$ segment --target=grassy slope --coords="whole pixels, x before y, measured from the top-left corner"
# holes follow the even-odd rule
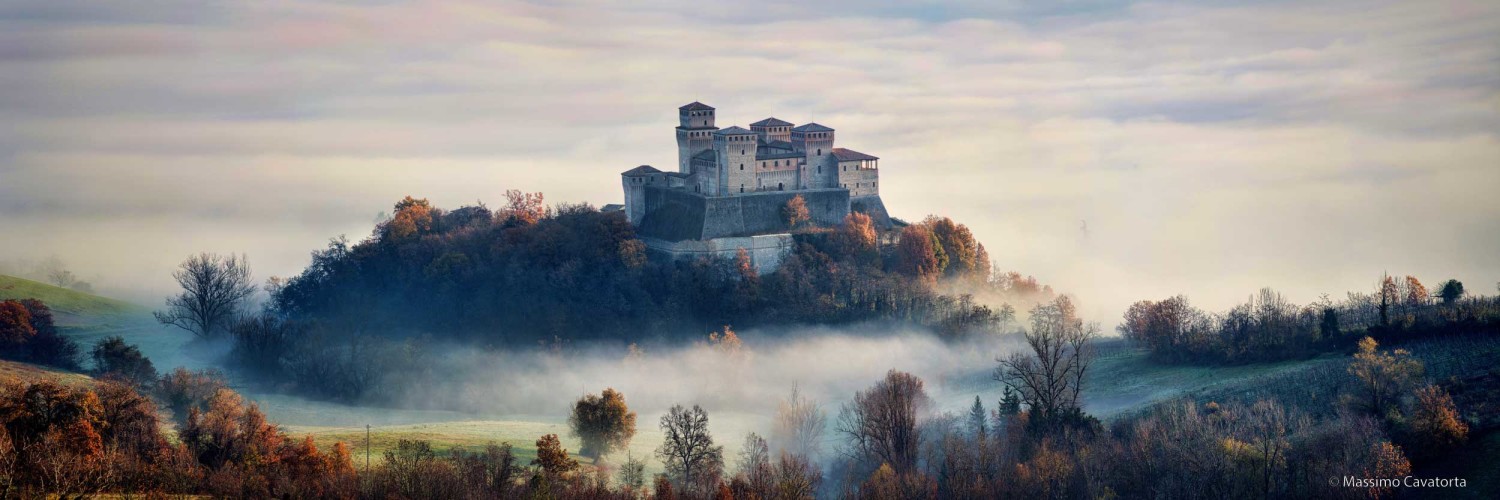
[[[1252,382],[1258,378],[1293,371],[1324,359],[1287,361],[1281,362],[1232,366],[1210,367],[1159,364],[1151,362],[1145,349],[1123,348],[1113,350],[1097,359],[1086,382],[1084,396],[1086,410],[1093,414],[1106,417],[1137,408],[1153,402],[1198,392]]]
[[[87,386],[93,386],[94,379],[84,374],[60,370],[39,365],[7,360],[0,360],[0,381],[11,380],[30,382],[44,380],[51,380],[70,387]]]
[[[11,299],[40,299],[53,310],[58,326],[73,327],[112,322],[125,318],[143,315],[147,310],[142,306],[114,299],[89,294],[30,280],[0,274],[0,300]]]

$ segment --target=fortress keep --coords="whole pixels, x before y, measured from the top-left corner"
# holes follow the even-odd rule
[[[749,124],[749,129],[736,126],[717,128],[714,108],[698,101],[679,107],[679,123],[675,130],[679,158],[675,171],[663,171],[646,164],[623,172],[624,213],[650,248],[674,257],[735,254],[745,248],[763,269],[773,269],[792,242],[781,210],[795,195],[803,197],[815,226],[839,225],[852,210],[868,214],[879,228],[890,227],[890,219],[879,196],[879,157],[835,146],[835,129],[816,123],[798,125],[772,117]]]
[[[879,196],[879,157],[835,146],[835,129],[814,122],[798,126],[773,117],[751,123],[749,129],[736,126],[721,129],[716,126],[715,108],[698,101],[679,107],[679,124],[675,129],[678,152],[677,171],[664,171],[645,165],[623,172],[624,212],[642,235],[669,241],[696,240],[775,233],[788,231],[778,214],[782,205],[794,196],[801,195],[807,203],[816,225],[837,225],[851,210],[869,213],[882,227],[890,224]]]

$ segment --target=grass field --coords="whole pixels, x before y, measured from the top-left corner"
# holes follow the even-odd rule
[[[558,434],[568,448],[577,451],[576,443],[569,443],[566,424],[517,421],[486,421],[476,420],[373,427],[370,433],[371,461],[380,464],[384,452],[395,448],[399,440],[428,440],[439,454],[445,454],[456,448],[472,451],[482,450],[489,443],[510,443],[523,464],[535,458],[535,441],[544,434]],[[291,436],[312,435],[320,449],[329,449],[336,441],[348,443],[359,465],[363,465],[365,456],[366,430],[360,427],[285,426]]]
[[[148,310],[141,306],[123,301],[89,294],[21,278],[0,274],[0,300],[13,299],[39,299],[48,305],[53,311],[58,325],[65,327],[86,326],[107,323],[139,316],[146,314]]]
[[[22,362],[4,360],[0,360],[0,381],[9,380],[30,381],[51,380],[70,387],[91,386],[95,380],[86,375]]]
[[[1085,384],[1084,398],[1086,410],[1092,414],[1106,417],[1134,409],[1150,403],[1191,393],[1251,382],[1258,378],[1294,371],[1326,358],[1231,366],[1198,366],[1158,364],[1150,361],[1147,350],[1138,348],[1111,349],[1095,361]]]

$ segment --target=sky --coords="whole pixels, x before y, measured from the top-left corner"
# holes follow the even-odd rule
[[[1372,289],[1382,272],[1414,275],[1429,283],[1456,277],[1474,291],[1495,293],[1500,264],[1500,2],[890,2],[874,8],[849,1],[805,2],[283,2],[10,0],[0,7],[0,263],[57,256],[104,291],[154,305],[171,290],[170,270],[187,255],[201,251],[246,253],[258,278],[296,274],[331,236],[365,237],[378,216],[407,194],[450,208],[479,201],[498,206],[506,189],[544,192],[549,202],[621,202],[619,173],[637,165],[674,166],[676,107],[697,100],[716,106],[721,128],[773,116],[797,123],[815,121],[836,128],[838,145],[881,157],[881,193],[892,214],[912,221],[936,213],[969,225],[1001,269],[1014,269],[1076,296],[1084,313],[1110,330],[1130,302],[1182,294],[1211,310],[1224,309],[1268,285],[1300,303]]]

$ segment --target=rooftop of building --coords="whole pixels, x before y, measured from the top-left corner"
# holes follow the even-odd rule
[[[713,107],[697,101],[693,102],[682,106],[678,109],[685,111],[712,110],[716,109]]]
[[[626,171],[621,174],[624,176],[642,176],[650,174],[661,173],[661,171],[649,165],[642,165]]]
[[[714,135],[721,135],[725,136],[734,135],[755,135],[756,133],[750,130],[737,126],[730,126],[730,127],[721,129],[716,131]]]
[[[834,131],[834,129],[814,122],[795,127],[791,130],[799,132],[829,132]]]
[[[880,158],[871,155],[848,149],[835,147],[831,150],[833,155],[840,161],[873,160],[877,160]]]
[[[789,126],[794,125],[793,123],[778,119],[774,117],[770,117],[750,124],[753,127],[766,127]]]

